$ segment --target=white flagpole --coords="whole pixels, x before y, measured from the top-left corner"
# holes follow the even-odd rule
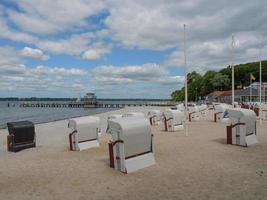
[[[252,78],[251,80],[252,74],[250,72],[250,105],[252,101]]]
[[[186,58],[187,60],[186,53],[186,24],[184,24],[184,66],[185,74],[184,72],[185,80],[185,133],[187,137],[188,135],[188,110],[187,106],[188,102],[187,80],[187,62]]]
[[[259,110],[260,120],[260,124],[262,124],[262,104],[261,106],[262,102],[262,69],[261,54],[261,48],[259,51],[259,72],[260,86],[259,91],[260,95],[259,93],[260,98],[259,103],[260,101]]]
[[[232,46],[231,55],[232,53],[231,58],[232,59],[231,62],[232,67],[231,65],[232,69],[232,106],[234,109],[234,98],[235,100],[234,91],[234,63],[233,65],[234,59],[234,36],[232,33]]]

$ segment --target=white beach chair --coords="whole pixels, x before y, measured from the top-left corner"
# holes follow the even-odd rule
[[[176,105],[177,110],[181,110],[179,111],[184,112],[185,109],[184,104],[180,104]]]
[[[231,125],[227,126],[227,144],[233,144],[243,146],[249,146],[257,143],[256,130],[256,115],[254,111],[247,109],[237,108],[233,108],[231,109],[227,109],[228,113],[229,113],[229,117],[231,121]]]
[[[234,102],[234,107],[237,108],[241,108],[241,106],[238,102]]]
[[[208,106],[206,104],[202,104],[198,106],[197,106],[199,110],[201,117],[205,118],[207,115]]]
[[[150,110],[147,115],[149,119],[151,125],[160,125],[162,122],[163,113],[159,110]]]
[[[214,104],[214,122],[229,123],[229,118],[227,109],[231,107],[231,106],[226,104],[220,103],[222,104]]]
[[[153,136],[151,133],[151,128],[148,119],[141,117],[124,117],[110,120],[109,123],[110,130],[112,137],[112,141],[109,142],[109,147],[110,167],[113,167],[118,170],[125,173],[130,173],[135,171],[155,164],[155,161],[153,149]]]
[[[109,121],[113,119],[121,118],[124,116],[121,114],[111,114],[113,115],[109,115],[107,119],[107,124],[106,133],[110,133],[109,128]]]
[[[263,120],[267,120],[267,104],[262,104],[261,107],[262,114],[261,112],[262,118]]]
[[[70,150],[76,151],[80,151],[94,147],[99,147],[99,135],[101,134],[100,123],[100,119],[99,117],[91,116],[85,116],[87,117],[74,118],[69,120],[68,127],[73,131],[69,134]]]
[[[164,111],[164,130],[166,131],[170,131],[170,132],[174,131],[183,130],[184,128],[184,113],[179,110],[173,110],[167,109],[169,110]]]
[[[190,106],[188,107],[189,121],[198,121],[200,119],[200,115],[199,108],[196,106]]]
[[[132,116],[139,117],[145,117],[145,114],[141,112],[130,112],[122,114],[122,117],[134,117]]]

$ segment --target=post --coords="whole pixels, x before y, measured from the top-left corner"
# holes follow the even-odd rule
[[[250,104],[253,105],[251,104],[252,100],[252,86],[251,88],[252,82],[252,74],[250,72]]]
[[[261,48],[259,51],[259,77],[260,81],[258,82],[260,82],[259,93],[260,98],[259,103],[259,105],[260,103],[259,108],[260,124],[262,124],[262,69],[261,54]]]
[[[231,58],[231,63],[232,67],[231,65],[232,71],[232,106],[234,109],[234,98],[235,100],[234,93],[234,66],[233,61],[234,63],[233,59],[234,61],[234,36],[232,33],[232,43]]]
[[[188,110],[187,106],[188,102],[187,80],[187,67],[186,52],[186,24],[184,24],[184,66],[185,74],[184,72],[185,80],[185,133],[187,137],[188,135]]]

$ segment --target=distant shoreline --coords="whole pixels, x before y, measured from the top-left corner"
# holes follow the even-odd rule
[[[11,97],[7,97],[5,98],[0,98],[0,101],[74,101],[78,99],[76,98],[34,98],[36,97],[29,98],[25,98]],[[151,99],[129,98],[122,99],[108,98],[99,98],[96,100],[101,101],[171,101],[171,99]],[[82,97],[81,100],[83,99]]]

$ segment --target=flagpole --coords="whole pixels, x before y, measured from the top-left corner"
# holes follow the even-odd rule
[[[232,53],[231,58],[231,63],[232,67],[231,65],[232,69],[232,106],[234,109],[234,98],[235,100],[234,91],[234,66],[233,62],[234,58],[234,36],[232,33],[232,44],[231,55]]]
[[[188,110],[187,106],[188,102],[188,98],[187,83],[187,63],[186,48],[186,24],[184,24],[184,66],[185,74],[184,72],[185,80],[185,133],[187,137],[188,135]]]
[[[252,74],[250,72],[250,105],[252,101]]]
[[[259,103],[260,101],[259,110],[260,120],[260,124],[262,124],[262,69],[261,54],[261,49],[259,49],[259,71],[260,75],[259,73],[260,84],[259,93],[260,99]]]

